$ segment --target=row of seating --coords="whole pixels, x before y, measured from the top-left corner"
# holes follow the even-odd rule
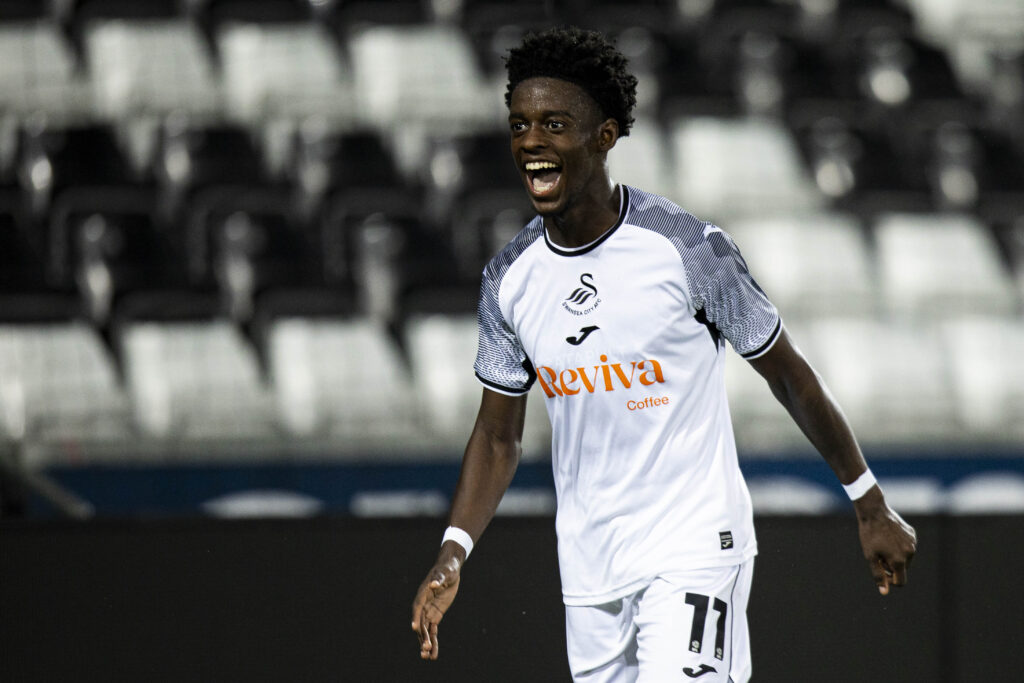
[[[134,195],[134,205],[149,202],[167,227],[186,222],[185,208],[223,197],[224,186],[256,188],[279,193],[281,210],[306,223],[324,218],[324,208],[340,195],[363,205],[367,189],[402,189],[421,196],[425,216],[433,226],[456,229],[478,202],[501,198],[496,208],[528,209],[508,148],[508,134],[500,130],[400,140],[367,130],[345,132],[323,126],[264,129],[262,139],[243,128],[226,124],[184,127],[172,120],[142,136],[127,137],[104,123],[49,129],[12,125],[0,131],[0,198],[10,210],[19,210],[36,226],[92,200],[98,211],[113,187],[119,196]],[[757,118],[722,119],[711,117],[680,118],[667,125],[640,115],[631,133],[609,154],[611,169],[616,179],[666,195],[700,216],[722,223],[748,214],[790,213],[830,206],[868,216],[885,211],[959,210],[982,211],[1024,202],[1024,150],[1017,151],[1006,136],[943,117],[937,110],[922,107],[904,126],[885,132],[865,130],[851,111],[809,111],[795,133],[778,122]]]
[[[250,443],[272,448],[288,442],[311,445],[352,459],[389,451],[459,456],[475,414],[481,390],[471,371],[477,341],[474,316],[426,315],[410,319],[402,333],[407,358],[386,329],[365,318],[325,320],[282,319],[268,333],[265,366],[237,329],[227,323],[141,323],[127,326],[114,341],[117,354],[112,354],[93,328],[84,325],[0,326],[0,443],[31,444],[36,464],[125,456],[125,448],[166,454],[175,444],[206,457]],[[866,446],[942,446],[971,443],[1010,446],[1024,437],[1024,364],[1018,352],[1024,342],[1024,320],[978,315],[924,325],[909,325],[848,316],[786,323],[798,345],[817,367]],[[727,364],[727,383],[738,442],[743,452],[753,456],[807,449],[808,444],[753,370],[735,356]],[[551,430],[539,390],[530,395],[524,450],[528,458],[547,456]]]
[[[296,221],[287,208],[288,197],[253,187],[196,196],[180,229],[162,226],[152,206],[114,194],[88,192],[53,215],[45,240],[34,240],[12,213],[0,212],[0,320],[61,319],[81,315],[102,328],[115,319],[201,318],[222,315],[242,324],[290,313],[350,314],[356,310],[390,320],[420,310],[472,310],[482,267],[532,216],[520,190],[503,189],[461,204],[463,218],[447,232],[439,231],[422,218],[429,205],[398,190],[349,195],[332,204],[323,221],[308,226]],[[1024,293],[1024,203],[1018,203],[1001,223],[989,225],[970,213],[881,213],[864,222],[854,214],[822,211],[804,205],[795,213],[782,212],[788,197],[766,180],[737,188],[719,199],[764,209],[764,217],[738,215],[724,224],[746,255],[757,278],[788,315],[806,318],[841,310],[857,314],[914,320],[971,311],[1011,316],[1020,312]],[[694,181],[706,194],[692,198],[707,201],[714,187]],[[29,301],[52,301],[53,305],[26,310]]]
[[[57,23],[46,20],[0,22],[0,104],[26,116],[41,110],[52,118],[94,116],[118,120],[179,111],[201,119],[220,116],[251,124],[269,120],[322,116],[343,124],[368,124],[384,129],[410,125],[444,127],[450,132],[502,121],[503,54],[529,28],[558,24],[549,19],[521,22],[510,16],[507,25],[495,27],[488,56],[481,58],[478,37],[460,25],[447,23],[360,23],[340,33],[310,21],[260,22],[252,18],[218,23],[208,31],[186,19],[108,18],[96,12],[70,40]],[[907,11],[882,5],[859,9],[858,3],[837,3],[842,27],[814,40],[800,31],[802,23],[784,18],[800,5],[767,2],[726,7],[695,35],[673,30],[673,22],[642,22],[643,12],[604,27],[620,42],[641,80],[640,107],[666,117],[683,113],[753,113],[777,115],[790,110],[793,101],[828,99],[863,102],[885,114],[917,100],[961,101],[968,93],[996,120],[1020,107],[1022,96],[1011,88],[993,85],[1019,74],[1024,45],[992,52],[991,64],[959,66],[953,54],[918,37]],[[646,8],[667,12],[674,4],[650,3]],[[979,72],[988,74],[993,82],[987,90]]]

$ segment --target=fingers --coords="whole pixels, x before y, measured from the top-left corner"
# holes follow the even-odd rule
[[[425,615],[420,621],[420,627],[417,631],[420,643],[420,657],[424,659],[437,660],[439,649],[438,640],[438,626],[437,622],[431,622]]]
[[[908,563],[898,561],[893,563],[893,585],[901,587],[907,584],[907,573]]]
[[[888,595],[892,586],[901,587],[907,585],[909,560],[888,562],[885,558],[879,557],[870,563],[873,577],[881,595]]]
[[[420,588],[412,607],[412,615],[411,628],[417,635],[420,646],[420,657],[424,659],[437,660],[439,651],[438,638],[438,624],[444,612],[438,609],[434,602],[439,593],[450,587],[451,579],[449,573],[438,570]]]
[[[888,595],[892,574],[887,568],[882,558],[875,558],[869,565],[875,583],[881,595]]]

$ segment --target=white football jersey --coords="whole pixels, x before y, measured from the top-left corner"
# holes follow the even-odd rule
[[[699,220],[664,198],[622,185],[619,221],[592,244],[572,250],[551,243],[538,215],[485,267],[479,309],[479,348],[474,371],[486,388],[519,396],[540,382],[553,429],[552,456],[557,499],[556,525],[563,596],[567,605],[599,604],[627,595],[666,572],[738,564],[756,554],[751,502],[738,465],[724,385],[724,336],[743,357],[754,358],[770,349],[782,327],[776,309],[754,281],[732,239],[718,227]]]

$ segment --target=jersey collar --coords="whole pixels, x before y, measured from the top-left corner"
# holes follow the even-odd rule
[[[620,194],[620,207],[618,219],[613,225],[595,240],[579,247],[569,248],[557,246],[550,240],[546,226],[543,230],[544,238],[546,244],[550,250],[559,255],[568,257],[581,255],[590,252],[609,238],[623,223],[628,210],[629,202],[628,188],[620,182],[619,186]]]

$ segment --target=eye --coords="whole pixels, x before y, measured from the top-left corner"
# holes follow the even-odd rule
[[[558,130],[563,129],[567,126],[563,121],[557,120],[549,120],[546,125],[549,129],[554,130]]]
[[[520,133],[526,131],[526,125],[524,122],[515,122],[510,122],[510,129],[512,133]]]

